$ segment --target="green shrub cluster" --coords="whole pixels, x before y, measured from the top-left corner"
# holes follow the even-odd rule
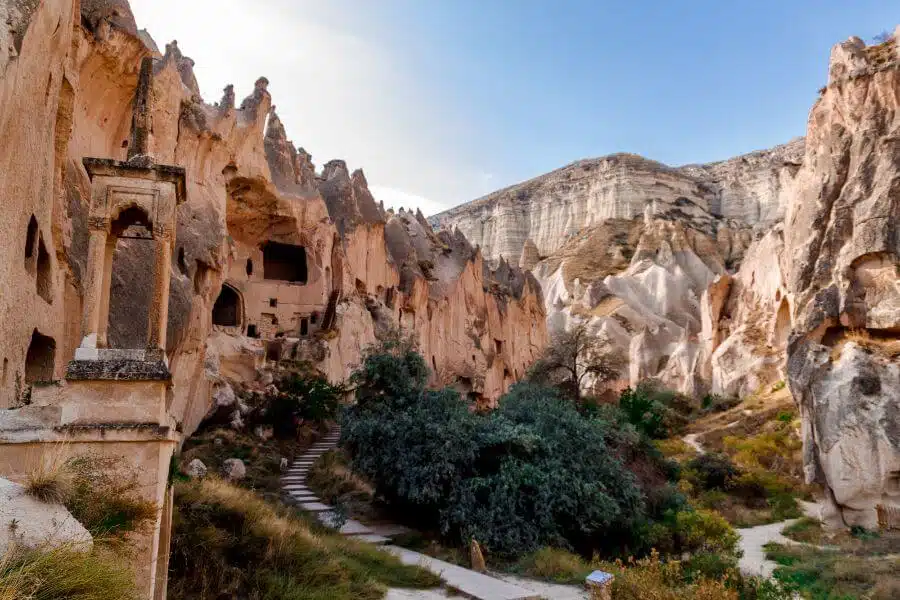
[[[278,391],[267,396],[265,400],[265,408],[256,421],[262,424],[272,425],[274,436],[283,439],[291,439],[296,437],[298,429],[306,422],[319,423],[335,419],[338,415],[340,399],[344,393],[343,388],[330,384],[323,376],[298,373],[293,373],[279,380],[276,386]]]
[[[634,389],[628,388],[622,392],[619,401],[619,407],[628,421],[641,433],[652,439],[664,439],[676,434],[689,420],[690,415],[694,412],[692,400],[686,396],[664,388],[651,379],[638,383]]]
[[[613,405],[599,406],[592,415],[583,414],[553,388],[527,383],[516,384],[500,401],[497,410],[484,414],[473,412],[454,390],[426,390],[427,364],[409,344],[392,343],[370,352],[353,378],[359,402],[347,410],[342,426],[342,443],[350,453],[354,469],[376,485],[376,492],[401,518],[422,528],[439,531],[446,541],[463,546],[473,537],[495,556],[514,558],[546,546],[576,550],[581,553],[649,552],[651,542],[663,543],[670,552],[684,553],[717,551],[733,559],[736,539],[728,524],[705,511],[694,511],[672,484],[679,472],[649,441],[646,428],[634,425],[628,411]],[[671,411],[681,400],[652,393],[653,401]]]

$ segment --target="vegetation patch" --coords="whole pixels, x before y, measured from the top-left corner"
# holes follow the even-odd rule
[[[224,597],[277,598],[296,600],[361,600],[382,598],[388,587],[419,588],[437,587],[441,584],[439,578],[417,566],[405,566],[395,557],[371,545],[319,528],[301,519],[286,508],[268,503],[252,492],[212,477],[201,481],[179,482],[175,489],[176,505],[170,571],[169,597],[173,599],[210,600]]]
[[[95,550],[91,553],[84,553],[64,547],[51,550],[12,550],[0,558],[0,600],[136,600],[138,597],[134,587],[133,574],[114,559]]]
[[[160,508],[153,502],[139,497],[140,486],[136,472],[128,472],[124,467],[124,459],[119,457],[103,457],[95,455],[87,455],[74,458],[67,463],[67,467],[73,474],[72,493],[65,503],[71,513],[94,537],[109,541],[123,536],[130,532],[145,530],[157,517]]]
[[[900,558],[893,556],[865,556],[849,555],[842,550],[824,549],[804,545],[788,546],[773,544],[766,546],[767,558],[779,564],[773,575],[787,589],[811,600],[893,600],[900,597]]]

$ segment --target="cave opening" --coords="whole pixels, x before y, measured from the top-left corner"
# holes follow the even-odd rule
[[[306,284],[308,274],[306,249],[301,246],[271,242],[267,242],[263,247],[263,279],[282,281],[301,284]]]
[[[38,224],[34,215],[31,215],[27,228],[24,254],[25,266],[28,271],[33,273],[35,266],[35,245],[37,240],[38,228]]]
[[[32,334],[31,341],[26,354],[25,375],[25,381],[29,384],[43,382],[49,382],[53,380],[56,345],[55,341],[52,337],[43,335],[35,329]]]
[[[238,291],[233,287],[226,283],[222,287],[221,291],[213,306],[212,317],[213,324],[223,326],[234,327],[241,326],[243,314],[243,309],[241,297]]]

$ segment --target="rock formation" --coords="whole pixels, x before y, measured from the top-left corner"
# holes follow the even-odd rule
[[[900,506],[900,264],[900,46],[895,38],[869,47],[855,37],[832,48],[828,83],[809,116],[806,154],[798,177],[799,191],[789,207],[786,223],[787,287],[793,298],[793,330],[788,349],[789,384],[802,410],[806,477],[825,486],[829,511],[827,516],[834,521],[873,528],[877,525],[876,505]]]
[[[791,193],[793,179],[799,166],[805,144],[801,138],[784,145],[715,163],[674,168],[633,154],[615,154],[599,158],[578,161],[560,169],[499,191],[432,217],[430,221],[438,227],[459,228],[473,244],[480,246],[485,256],[493,262],[501,256],[518,261],[527,244],[535,247],[540,258],[550,256],[570,238],[586,228],[609,219],[630,219],[642,216],[649,205],[654,213],[680,211],[687,218],[707,221],[718,218],[732,219],[745,225],[765,226],[783,218],[787,200]]]
[[[217,105],[202,101],[190,61],[173,41],[161,53],[146,32],[139,32],[125,0],[81,1],[53,0],[39,4],[9,0],[0,4],[12,29],[3,31],[5,53],[0,67],[1,197],[6,198],[0,222],[10,233],[0,255],[0,282],[7,291],[0,299],[1,408],[25,404],[31,383],[59,379],[80,340],[79,321],[87,256],[86,221],[90,186],[81,160],[87,155],[124,159],[129,152],[132,105],[142,57],[153,57],[148,153],[158,163],[184,166],[188,200],[180,207],[170,285],[168,355],[173,378],[172,410],[186,434],[204,417],[230,377],[253,378],[263,362],[289,356],[313,359],[334,381],[345,378],[367,345],[389,328],[400,326],[415,334],[435,371],[435,381],[457,382],[487,403],[496,398],[526,368],[545,342],[540,288],[522,275],[493,274],[476,251],[459,239],[434,236],[421,216],[386,214],[372,196],[362,170],[350,171],[342,160],[329,161],[317,175],[310,154],[292,145],[272,104],[265,77],[258,80],[249,96],[239,103],[230,85]],[[145,241],[121,238],[114,257],[108,335],[112,347],[139,347],[146,342],[145,316],[150,306],[144,268],[152,259]],[[24,315],[17,307],[32,306]]]
[[[433,224],[462,232],[494,262],[509,258],[532,270],[542,285],[550,327],[566,327],[574,319],[586,322],[629,358],[628,372],[623,372],[619,386],[652,376],[679,390],[744,396],[786,378],[802,413],[807,478],[825,487],[829,522],[875,528],[878,508],[900,506],[900,211],[900,49],[895,37],[870,46],[855,37],[833,48],[827,83],[810,114],[806,137],[775,148],[715,163],[671,168],[637,156],[620,154],[576,163],[432,217]]]

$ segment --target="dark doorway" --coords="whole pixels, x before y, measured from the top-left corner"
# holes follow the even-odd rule
[[[252,275],[253,271],[253,264],[252,259],[248,258],[246,262],[246,273],[248,277]]]
[[[302,284],[307,284],[307,259],[305,247],[273,242],[267,242],[263,248],[264,267],[263,279],[283,281]]]
[[[223,284],[221,291],[214,305],[212,313],[212,320],[214,325],[235,327],[241,325],[242,313],[241,299],[239,293],[231,286],[227,284]]]
[[[25,266],[27,270],[33,273],[35,266],[35,245],[37,240],[38,228],[38,224],[34,214],[30,218],[27,230],[24,254]]]
[[[54,371],[55,353],[56,348],[55,341],[52,337],[42,335],[35,329],[32,334],[31,341],[26,355],[25,376],[26,383],[30,384],[38,382],[49,382],[53,380]]]
[[[309,332],[309,319],[306,317],[302,317],[300,320],[300,331],[299,333],[301,337],[306,337]]]

